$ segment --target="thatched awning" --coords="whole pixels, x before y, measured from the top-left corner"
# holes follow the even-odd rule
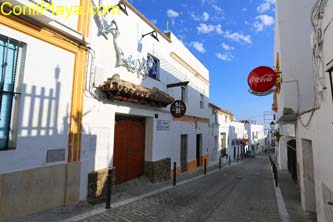
[[[175,99],[166,93],[154,87],[150,89],[127,81],[121,80],[119,74],[115,74],[98,88],[107,94],[108,98],[137,103],[143,104],[147,104],[152,106],[165,107],[173,102]]]

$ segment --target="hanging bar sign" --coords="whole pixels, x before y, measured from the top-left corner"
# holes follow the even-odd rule
[[[275,71],[269,67],[265,66],[260,66],[251,71],[251,72],[248,77],[248,84],[250,88],[249,91],[252,94],[259,96],[264,96],[269,94],[275,91],[276,86],[277,76]]]
[[[175,100],[177,101],[173,102],[170,108],[170,111],[173,117],[178,118],[183,117],[186,112],[186,106],[184,102],[180,100]]]

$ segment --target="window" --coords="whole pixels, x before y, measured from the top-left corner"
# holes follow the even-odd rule
[[[215,119],[215,123],[218,124],[219,123],[218,120],[218,111],[215,111],[214,114]]]
[[[160,63],[159,59],[158,59],[155,57],[149,54],[148,53],[147,59],[153,61],[153,65],[152,66],[148,71],[148,76],[154,79],[159,80],[160,76],[159,77],[160,71]]]
[[[332,75],[332,71],[329,72],[330,82],[331,90],[332,102],[333,100],[333,86]]]
[[[187,102],[187,87],[183,86],[181,88],[181,99],[183,102]]]
[[[19,59],[21,52],[22,44],[17,41],[8,38],[0,35],[0,76],[0,150],[2,150],[15,147],[15,134],[13,130],[18,127],[13,127],[17,118],[15,114],[17,114],[15,107],[17,107],[19,94],[16,90],[18,90],[18,79]]]
[[[225,117],[225,122],[228,122],[228,118],[226,114]]]
[[[203,109],[204,109],[204,95],[200,94],[200,108]]]
[[[221,139],[221,149],[226,149],[227,145],[227,142],[226,133],[220,133]],[[229,136],[228,139],[229,141]]]

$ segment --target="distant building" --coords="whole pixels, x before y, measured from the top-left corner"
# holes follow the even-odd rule
[[[209,102],[209,106],[211,110],[210,123],[211,130],[212,132],[211,134],[213,138],[210,140],[209,151],[209,160],[212,164],[217,162],[218,161],[220,156],[225,157],[226,157],[228,153],[227,153],[229,137],[229,130],[230,124],[233,120],[234,116],[233,113],[227,110],[221,108]]]
[[[244,122],[242,122],[234,120],[230,123],[229,128],[229,135],[228,152],[228,156],[230,156],[231,160],[235,160],[240,159],[242,155],[245,155],[248,145],[248,133],[246,128]]]
[[[248,139],[248,150],[252,150],[256,152],[256,153],[260,153],[264,151],[265,147],[265,140],[266,136],[265,132],[264,125],[258,124],[255,122],[248,121],[244,121],[244,124],[247,131]]]

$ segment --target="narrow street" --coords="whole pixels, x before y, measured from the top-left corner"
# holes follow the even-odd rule
[[[272,176],[269,162],[267,156],[259,156],[258,158],[245,160],[234,166],[208,175],[166,191],[148,197],[143,199],[82,220],[82,222],[123,221],[204,221],[210,222],[217,221],[230,221],[235,222],[242,221],[254,221],[259,222],[280,221],[277,203],[275,196]]]

